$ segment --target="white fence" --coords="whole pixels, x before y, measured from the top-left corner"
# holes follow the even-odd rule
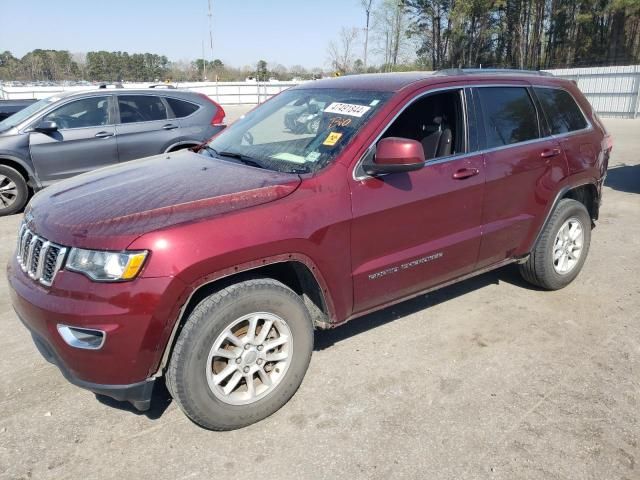
[[[601,67],[547,70],[555,76],[576,81],[598,114],[605,117],[637,118],[640,114],[640,66]],[[296,82],[193,82],[180,84],[176,86],[206,94],[222,105],[247,104],[257,104],[280,92],[297,84]],[[95,88],[95,86],[73,86],[69,87],[59,86],[18,86],[0,85],[0,99],[43,98],[64,91],[77,91]],[[123,86],[134,88],[147,88],[150,83],[130,83]]]
[[[192,82],[188,83],[173,84],[178,87],[205,94],[222,105],[250,104],[254,105],[263,102],[270,97],[286,89],[299,84],[296,82]],[[82,91],[98,88],[94,85],[82,86],[13,86],[0,84],[0,99],[10,100],[17,99],[39,99],[64,92]],[[151,83],[123,83],[124,88],[147,88],[152,85],[158,85]]]
[[[596,112],[603,117],[637,118],[640,114],[640,65],[634,66],[598,67],[548,70],[555,76],[576,81],[580,89],[586,96]]]

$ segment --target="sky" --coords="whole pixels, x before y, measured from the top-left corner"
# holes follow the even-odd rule
[[[165,54],[171,61],[190,60],[202,57],[202,43],[205,42],[205,54],[207,58],[219,58],[226,64],[238,67],[255,64],[260,59],[289,66],[298,64],[307,67],[328,67],[327,44],[338,37],[341,26],[364,28],[365,16],[358,0],[212,0],[213,55],[210,50],[207,10],[207,0],[109,0],[105,1],[85,0],[30,0],[12,1],[2,0],[0,6],[0,51],[10,50],[17,58],[36,48],[68,50],[72,52],[99,50]]]

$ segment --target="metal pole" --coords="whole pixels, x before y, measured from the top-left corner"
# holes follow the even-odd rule
[[[638,110],[640,107],[640,66],[636,65],[636,69],[635,67],[636,73],[636,102],[635,106],[633,110],[633,114],[632,118],[638,118]]]

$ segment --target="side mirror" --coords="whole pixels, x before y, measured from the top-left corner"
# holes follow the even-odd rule
[[[33,130],[44,133],[48,133],[53,132],[58,130],[58,126],[56,122],[54,121],[41,121]]]
[[[374,176],[391,173],[405,172],[417,170],[423,167],[425,162],[425,157],[423,148],[421,143],[415,140],[397,137],[388,137],[379,141],[376,147],[375,155],[369,160],[364,162],[363,167],[366,174]]]

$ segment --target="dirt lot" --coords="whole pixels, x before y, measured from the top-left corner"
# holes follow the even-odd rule
[[[10,307],[4,274],[0,279],[0,478],[76,479],[83,478],[152,478],[156,479],[243,478],[361,478],[630,479],[640,479],[640,158],[640,121],[607,121],[616,141],[600,220],[593,234],[590,255],[581,276],[566,289],[552,293],[534,290],[519,279],[516,268],[505,268],[360,319],[332,332],[318,332],[314,354],[307,377],[293,400],[269,419],[240,431],[216,433],[203,430],[188,421],[160,388],[153,409],[144,416],[117,402],[101,403],[90,393],[69,385],[56,369],[41,358]],[[12,252],[20,216],[0,218],[0,264],[4,265]]]

